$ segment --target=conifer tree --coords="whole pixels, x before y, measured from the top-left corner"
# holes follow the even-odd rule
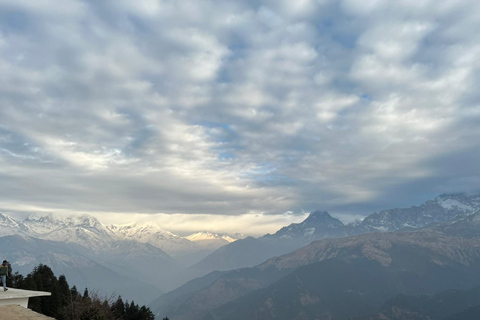
[[[58,280],[59,292],[61,299],[61,306],[63,307],[67,305],[72,302],[72,293],[70,289],[67,281],[65,275],[60,275]]]
[[[111,309],[115,319],[122,320],[124,319],[125,312],[125,304],[123,301],[121,296],[118,296],[117,300],[113,303]]]
[[[86,287],[83,294],[83,298],[85,299],[89,299],[89,292],[87,287]]]
[[[78,290],[76,286],[77,285],[73,285],[73,287],[71,289],[72,300],[76,300],[78,298],[79,294]]]

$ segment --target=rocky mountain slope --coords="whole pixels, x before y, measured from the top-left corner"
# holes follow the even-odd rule
[[[402,320],[406,319],[413,320],[451,320],[455,319],[462,320],[475,320],[479,319],[480,313],[480,285],[469,290],[449,290],[429,296],[425,295],[419,296],[399,295],[383,304],[379,311],[369,316],[356,318],[355,320]]]
[[[473,214],[461,218],[457,220],[450,221],[446,223],[435,226],[434,229],[449,235],[467,238],[480,238],[480,209]]]

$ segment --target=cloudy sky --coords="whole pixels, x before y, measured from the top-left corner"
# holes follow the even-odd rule
[[[141,0],[82,1],[78,0],[0,0],[0,211],[22,216],[32,212],[89,213],[106,222],[126,223],[136,219],[156,221],[167,230],[182,232],[198,229],[251,233],[272,232],[290,222],[303,220],[305,214],[319,208],[345,220],[362,217],[376,210],[417,205],[442,193],[480,192],[480,2],[475,0],[296,0],[227,0],[219,1]]]

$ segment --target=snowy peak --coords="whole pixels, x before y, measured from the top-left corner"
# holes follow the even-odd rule
[[[135,224],[119,225],[111,225],[106,227],[116,236],[122,239],[134,239],[138,240],[147,239],[155,239],[160,240],[177,239],[181,237],[170,232],[162,229],[155,224],[150,223],[144,224]]]
[[[16,220],[10,216],[6,214],[2,213],[0,213],[0,235],[3,236],[18,234],[23,234],[26,228],[25,227],[22,223]]]
[[[208,232],[199,232],[190,235],[186,237],[189,240],[195,242],[199,241],[212,240],[224,240],[229,243],[236,241],[239,238],[234,238],[229,235],[224,234],[220,234]]]
[[[99,252],[107,248],[113,239],[110,232],[94,217],[87,215],[65,215],[53,214],[43,215],[33,214],[23,221],[31,236],[41,239],[67,243],[75,243],[89,249],[94,252]]]
[[[231,236],[224,234],[220,234],[214,233],[208,232],[200,232],[192,234],[185,238],[194,243],[199,247],[203,249],[211,250],[215,250],[223,246],[233,242],[237,240]]]
[[[31,232],[37,235],[46,235],[50,233],[55,233],[60,230],[64,229],[75,230],[88,230],[94,233],[103,235],[107,237],[110,237],[109,233],[105,227],[94,217],[87,215],[71,215],[67,216],[55,214],[50,214],[42,216],[37,214],[33,214],[26,219],[23,223],[29,228]]]
[[[64,227],[74,227],[95,228],[104,229],[102,224],[95,218],[91,216],[87,215],[72,215],[66,216],[54,214],[50,214],[43,216],[36,214],[31,214],[24,222],[30,225],[39,225],[46,227],[50,227],[54,229],[58,228],[59,226]]]
[[[16,227],[20,227],[19,222],[10,216],[6,214],[0,212],[0,226],[5,226]]]

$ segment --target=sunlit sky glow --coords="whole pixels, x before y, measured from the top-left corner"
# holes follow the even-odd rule
[[[107,223],[123,223],[152,220],[171,232],[207,230],[261,234],[303,219],[310,210],[325,210],[347,221],[384,209],[417,205],[444,192],[480,192],[480,2],[472,0],[366,0],[164,1],[0,0],[0,211],[23,217],[31,212],[88,213]]]

